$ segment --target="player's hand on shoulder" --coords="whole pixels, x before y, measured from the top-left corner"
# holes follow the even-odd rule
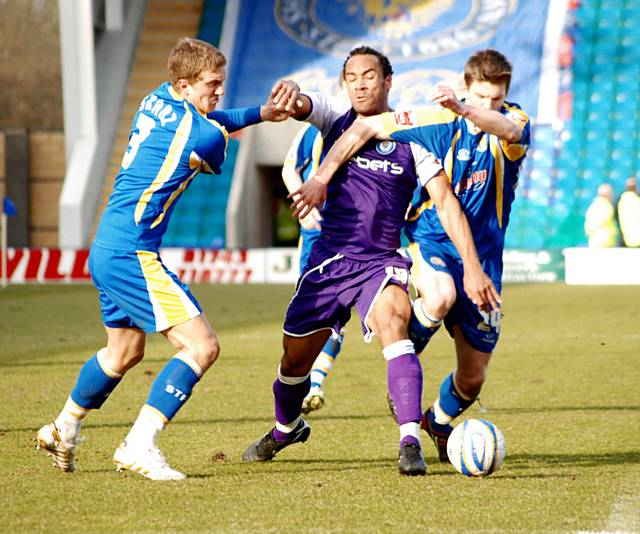
[[[292,200],[291,208],[294,216],[301,220],[308,216],[314,208],[319,210],[322,206],[326,198],[326,191],[327,185],[321,182],[314,176],[305,182],[300,188],[288,195],[288,198]]]
[[[434,88],[431,91],[428,98],[433,102],[440,105],[445,108],[450,110],[457,114],[461,114],[463,110],[463,103],[459,100],[451,87],[439,84]]]

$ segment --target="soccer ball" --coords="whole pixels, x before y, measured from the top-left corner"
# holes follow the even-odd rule
[[[489,475],[500,467],[504,460],[506,452],[504,437],[500,430],[492,423],[483,419],[468,419],[456,426],[450,435],[447,442],[447,451],[449,460],[458,472],[468,477],[481,477]]]

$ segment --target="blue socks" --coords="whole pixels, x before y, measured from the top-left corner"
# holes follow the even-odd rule
[[[439,397],[434,404],[434,408],[435,422],[441,425],[445,425],[458,416],[465,410],[472,405],[475,399],[466,399],[461,396],[455,388],[454,381],[455,370],[443,381],[440,387]]]
[[[344,337],[343,333],[339,334],[332,333],[323,347],[321,352],[316,359],[313,365],[310,376],[311,380],[311,388],[321,389],[324,380],[332,368],[335,360],[340,352]]]
[[[409,332],[409,338],[414,344],[415,353],[419,354],[423,351],[430,340],[440,327],[442,323],[442,319],[436,319],[425,312],[422,306],[422,298],[418,298],[413,302],[411,316],[408,328]]]
[[[74,403],[87,410],[92,409],[99,409],[122,379],[122,375],[108,368],[99,356],[100,352],[86,362],[81,368],[75,385],[71,393],[71,398]]]
[[[173,418],[190,396],[195,385],[199,380],[202,372],[192,360],[182,355],[178,354],[169,361],[162,370],[152,385],[146,404],[159,412],[169,421]]]

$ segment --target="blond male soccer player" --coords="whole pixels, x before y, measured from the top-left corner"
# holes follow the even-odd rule
[[[276,426],[248,447],[243,454],[244,461],[269,461],[281,450],[293,444],[306,441],[311,429],[301,415],[302,402],[309,389],[309,374],[312,364],[332,331],[337,333],[349,318],[353,306],[359,311],[365,340],[378,337],[387,366],[388,389],[396,405],[400,432],[399,455],[399,472],[404,475],[425,475],[426,467],[420,445],[422,370],[407,329],[412,310],[407,291],[408,271],[406,259],[397,252],[405,213],[417,184],[428,188],[437,198],[446,224],[470,265],[471,285],[481,286],[486,278],[479,265],[467,223],[439,164],[417,145],[410,143],[382,142],[372,141],[361,146],[351,164],[341,166],[328,192],[326,204],[319,203],[315,206],[322,209],[322,234],[312,249],[308,268],[298,281],[295,293],[287,310],[284,326],[284,351],[273,387],[276,417]],[[392,69],[387,57],[372,48],[363,46],[352,50],[344,62],[343,71],[350,103],[337,105],[325,96],[317,93],[301,95],[302,105],[296,108],[295,117],[311,122],[320,128],[327,148],[359,117],[371,116],[389,110],[388,96],[392,83]]]
[[[485,288],[493,296],[494,289],[501,290],[504,240],[521,165],[529,145],[529,118],[517,104],[506,102],[513,68],[504,55],[493,49],[477,51],[465,64],[464,75],[467,98],[461,102],[449,86],[437,86],[430,98],[444,108],[383,114],[358,120],[333,147],[323,162],[315,178],[310,179],[295,196],[294,207],[301,216],[324,200],[326,185],[340,165],[372,137],[417,143],[441,161],[469,223],[482,267],[493,283]],[[451,422],[475,401],[486,379],[489,361],[498,340],[500,324],[499,295],[487,307],[470,292],[463,278],[466,267],[445,231],[429,195],[424,192],[408,213],[406,229],[411,243],[409,249],[413,260],[412,281],[419,295],[413,305],[409,332],[417,353],[422,351],[443,322],[454,339],[458,366],[442,382],[438,397],[423,415],[421,425],[436,444],[441,462],[447,462],[446,442],[452,430]]]
[[[277,82],[266,104],[260,107],[214,112],[224,92],[226,58],[216,48],[206,42],[184,37],[174,47],[168,58],[168,81],[144,98],[134,119],[129,142],[107,206],[103,214],[90,252],[89,265],[93,281],[98,291],[108,343],[83,365],[68,399],[55,421],[42,427],[35,436],[39,447],[48,452],[57,468],[67,472],[75,471],[75,453],[83,420],[90,411],[99,409],[127,371],[143,360],[147,333],[161,332],[174,347],[174,354],[155,379],[148,397],[128,435],[116,450],[114,457],[118,470],[128,469],[154,480],[184,479],[185,475],[169,466],[156,443],[157,436],[191,396],[193,388],[217,358],[220,350],[216,334],[190,290],[163,264],[158,251],[172,213],[181,194],[200,171],[218,173],[225,157],[229,133],[262,120],[285,120],[298,90],[291,83]]]

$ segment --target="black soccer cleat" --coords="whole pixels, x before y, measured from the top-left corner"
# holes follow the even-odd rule
[[[422,416],[421,427],[429,436],[435,445],[438,452],[439,460],[442,463],[450,463],[447,451],[447,440],[454,428],[450,425],[438,425],[442,429],[436,429],[432,422],[433,412],[433,408],[431,405]]]
[[[271,430],[260,439],[251,444],[243,453],[242,458],[243,462],[258,462],[269,461],[273,459],[277,452],[292,444],[306,442],[310,434],[311,428],[305,420],[301,419],[298,425],[289,435],[289,439],[283,442],[276,441],[273,436]]]
[[[399,472],[404,475],[409,476],[421,476],[426,474],[427,469],[420,446],[412,443],[408,443],[400,445],[399,458]]]

